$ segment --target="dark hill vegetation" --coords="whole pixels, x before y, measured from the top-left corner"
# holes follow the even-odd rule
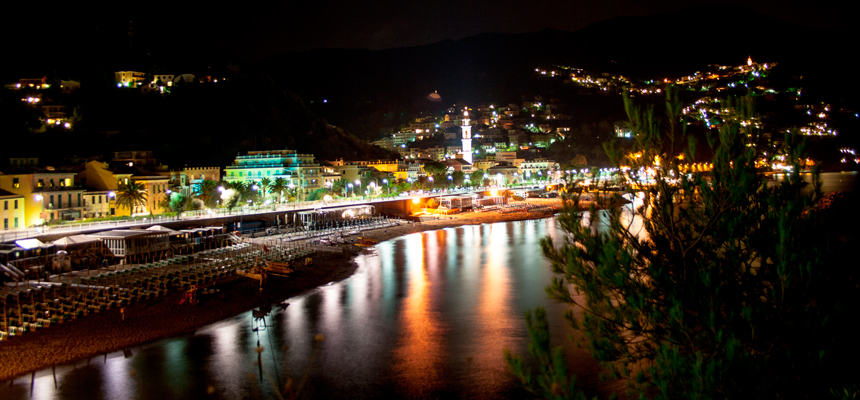
[[[834,101],[855,97],[851,81],[834,85],[833,76],[849,76],[851,39],[834,32],[788,24],[736,5],[714,4],[655,16],[618,18],[594,24],[575,33],[549,29],[528,34],[482,34],[455,41],[449,40],[423,46],[375,51],[354,49],[323,49],[282,54],[265,61],[261,67],[304,99],[311,101],[310,108],[332,123],[346,128],[358,136],[373,141],[382,129],[396,127],[405,122],[402,117],[417,116],[421,112],[438,112],[440,106],[464,102],[471,106],[481,103],[519,103],[536,95],[557,98],[572,104],[577,94],[573,89],[536,78],[532,73],[536,67],[548,67],[554,64],[585,68],[593,72],[609,72],[641,79],[649,79],[693,73],[709,64],[740,65],[750,56],[759,61],[779,62],[786,75],[805,75],[804,88],[810,94],[820,94]],[[427,101],[426,96],[436,90],[442,98],[441,104]],[[585,114],[599,111],[598,107],[591,107]],[[576,123],[595,123],[599,121],[583,120]]]
[[[19,146],[35,143],[53,143],[42,150],[40,157],[49,160],[73,155],[106,154],[117,149],[131,148],[153,150],[159,161],[178,168],[184,165],[228,165],[236,155],[251,150],[280,149],[287,148],[316,155],[318,159],[345,157],[355,159],[391,157],[386,151],[363,142],[341,129],[330,125],[307,109],[300,98],[263,73],[245,73],[217,83],[199,83],[174,86],[167,97],[155,92],[148,93],[107,85],[85,87],[64,102],[78,105],[77,112],[80,118],[72,132],[56,129],[41,133],[29,133],[19,128],[15,139]],[[12,99],[17,93],[7,92],[3,97]]]

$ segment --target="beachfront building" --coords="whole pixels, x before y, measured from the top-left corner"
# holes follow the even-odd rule
[[[539,158],[539,159],[524,161],[519,164],[519,169],[520,175],[529,176],[537,176],[539,171],[542,174],[551,173],[560,169],[559,164],[553,160]]]
[[[83,196],[83,207],[81,211],[83,218],[100,218],[115,215],[115,206],[112,195],[112,192],[107,190],[99,190],[92,188],[87,188],[87,189]]]
[[[1,228],[4,231],[23,228],[25,219],[24,196],[0,189],[0,218],[3,224]]]
[[[58,220],[71,220],[80,217],[83,204],[82,196],[85,191],[83,187],[75,185],[75,172],[57,171],[53,167],[37,168],[26,167],[10,170],[8,174],[0,173],[0,189],[23,197],[23,218],[19,215],[19,228],[23,228],[42,224],[47,221]],[[14,227],[14,218],[11,223]]]
[[[518,168],[511,163],[502,161],[496,165],[487,169],[485,175],[491,180],[493,184],[501,186],[519,184],[522,177],[519,173]]]
[[[123,259],[127,262],[143,262],[155,259],[160,259],[166,256],[170,247],[169,242],[169,236],[168,232],[144,230],[116,230],[93,233],[88,236],[102,240],[109,256]]]
[[[251,151],[246,155],[237,156],[233,163],[225,168],[225,180],[232,183],[239,181],[256,183],[265,178],[272,180],[279,178],[285,178],[292,187],[298,188],[301,192],[306,194],[313,190],[323,187],[323,178],[322,167],[315,161],[315,157],[311,154],[301,154],[293,150],[279,150]]]
[[[96,161],[89,161],[75,177],[76,181],[96,192],[100,193],[107,192],[110,202],[111,215],[128,216],[134,211],[124,207],[117,208],[115,204],[116,194],[120,184],[126,184],[131,181],[139,183],[144,186],[147,199],[145,206],[135,210],[135,215],[154,214],[159,214],[168,210],[162,210],[159,204],[169,188],[169,177],[136,167],[130,167],[125,165],[109,168],[107,163]]]
[[[221,181],[221,172],[220,167],[188,167],[176,170],[155,170],[157,174],[167,177],[169,180],[169,186],[172,191],[187,195],[191,195],[198,190],[203,181],[208,180],[216,182]]]

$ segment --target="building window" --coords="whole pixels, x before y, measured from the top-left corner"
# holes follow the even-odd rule
[[[62,195],[57,195],[57,203],[58,207],[56,208],[63,208],[62,201]]]
[[[8,201],[4,201],[4,210],[8,210]]]
[[[15,217],[14,220],[14,228],[18,228],[19,226],[19,221],[18,223],[19,218],[17,217]]]
[[[102,196],[98,196],[99,201],[97,202],[100,204],[102,204]]]
[[[14,200],[14,209],[18,209],[18,200]]]
[[[8,229],[8,218],[4,218],[4,230]]]
[[[96,203],[95,196],[91,196],[91,203],[94,204]],[[101,199],[101,197],[98,198]]]
[[[38,179],[37,187],[38,185],[38,187],[42,187],[44,186],[44,182],[43,179]]]

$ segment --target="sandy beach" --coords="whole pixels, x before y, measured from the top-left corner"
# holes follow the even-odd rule
[[[117,308],[40,330],[0,343],[0,380],[4,381],[56,365],[75,361],[165,338],[190,333],[201,327],[247,311],[259,306],[274,304],[334,281],[340,281],[352,275],[357,267],[353,259],[354,250],[343,253],[319,252],[313,256],[313,265],[299,266],[289,278],[269,280],[264,290],[260,292],[258,282],[235,275],[223,278],[213,286],[219,290],[216,294],[202,295],[198,305],[179,305],[183,293],[178,292],[125,307],[124,319]],[[456,214],[432,221],[410,223],[383,229],[364,231],[360,235],[381,241],[417,232],[467,225],[545,218],[553,215],[552,211],[503,213],[497,212]]]

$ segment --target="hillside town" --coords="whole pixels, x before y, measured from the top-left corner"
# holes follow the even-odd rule
[[[107,160],[101,155],[68,157],[48,163],[36,156],[23,154],[0,161],[0,199],[4,232],[75,221],[141,217],[171,213],[171,196],[201,197],[209,202],[190,209],[227,207],[229,202],[222,191],[233,188],[256,193],[244,196],[238,207],[285,202],[375,196],[385,197],[421,189],[548,184],[575,171],[589,176],[612,170],[597,167],[584,155],[553,151],[574,141],[575,122],[560,99],[537,96],[516,104],[449,105],[441,115],[419,115],[373,144],[400,156],[389,160],[343,159],[320,160],[313,154],[301,154],[295,149],[263,149],[237,155],[230,165],[171,166],[160,163],[152,150],[116,149]],[[668,84],[680,88],[689,105],[682,110],[689,124],[709,131],[731,121],[760,128],[771,141],[759,160],[762,167],[781,169],[784,156],[776,151],[781,135],[789,128],[772,119],[746,116],[735,104],[723,100],[728,94],[747,93],[771,102],[776,98],[790,101],[798,114],[808,117],[798,131],[803,135],[834,138],[839,132],[827,123],[833,118],[858,118],[857,112],[803,101],[800,77],[794,87],[778,87],[768,78],[778,63],[757,63],[751,57],[739,66],[713,65],[689,75],[640,81],[619,75],[594,73],[568,66],[534,70],[538,78],[563,80],[563,84],[603,93],[626,94],[631,97],[660,95]],[[36,133],[55,128],[73,132],[79,116],[77,106],[67,99],[82,87],[78,80],[50,81],[44,78],[23,78],[6,85],[7,90],[20,93],[21,101],[40,115]],[[226,76],[115,71],[116,91],[133,90],[170,96],[171,89],[185,85],[214,85],[230,81]],[[622,142],[631,137],[627,124],[620,121],[601,129]],[[851,147],[842,147],[833,156],[847,168],[860,163]],[[137,204],[128,203],[129,190],[140,191],[146,200]],[[598,132],[585,140],[602,141]],[[440,96],[435,92],[428,96],[432,101]],[[221,189],[217,196],[206,192]]]

